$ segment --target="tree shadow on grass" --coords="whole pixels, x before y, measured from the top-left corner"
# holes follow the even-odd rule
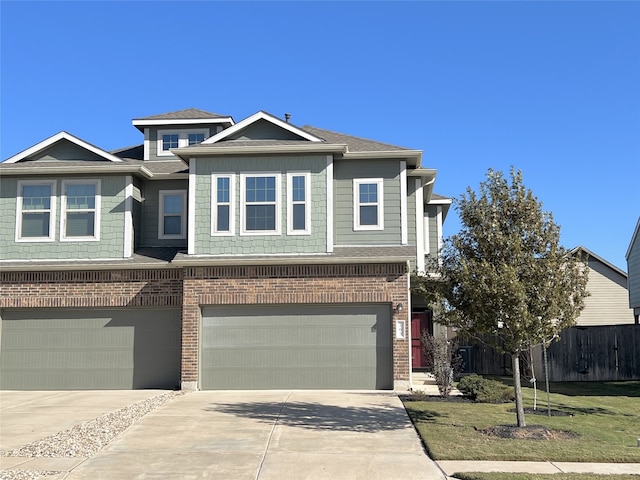
[[[297,427],[314,430],[323,430],[373,433],[377,432],[412,428],[405,411],[397,407],[381,405],[363,406],[341,406],[311,402],[302,402],[292,401],[284,404],[280,402],[243,402],[211,405],[204,410],[220,412],[241,417],[253,418],[266,423],[273,423],[277,421],[279,425]]]
[[[436,423],[436,420],[440,418],[448,418],[449,415],[433,411],[425,410],[408,410],[409,414],[411,418],[415,424],[422,423]]]

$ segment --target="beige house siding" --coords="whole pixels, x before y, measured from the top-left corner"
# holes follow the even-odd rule
[[[585,307],[576,321],[578,326],[615,325],[622,324],[634,324],[633,315],[628,303],[627,278],[593,257],[589,257],[588,263],[589,267],[589,277],[587,286],[590,296],[585,299]]]

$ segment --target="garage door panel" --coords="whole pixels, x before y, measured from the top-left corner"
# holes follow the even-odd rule
[[[120,389],[143,388],[173,388],[179,384],[180,360],[180,309],[105,309],[101,310],[63,309],[12,309],[3,311],[0,359],[1,389],[36,389],[41,390],[62,389]]]
[[[201,389],[318,388],[393,388],[390,306],[386,305],[282,305],[271,306],[203,307],[201,350]]]

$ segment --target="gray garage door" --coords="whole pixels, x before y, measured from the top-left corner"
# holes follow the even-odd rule
[[[201,389],[207,389],[389,389],[393,387],[391,324],[389,305],[284,305],[280,306],[203,307],[201,350]]]
[[[0,363],[0,389],[36,390],[172,388],[179,386],[180,366],[180,323],[181,315],[179,309],[113,309],[95,310],[73,309],[11,309],[2,311]]]

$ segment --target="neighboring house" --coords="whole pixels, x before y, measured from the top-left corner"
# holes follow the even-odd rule
[[[627,273],[581,245],[571,250],[574,255],[581,254],[589,267],[587,289],[590,295],[585,298],[585,305],[576,321],[576,326],[620,325],[633,323],[633,315],[628,305]]]
[[[633,312],[635,324],[640,324],[640,219],[639,217],[626,254],[628,274],[628,283],[629,305]]]
[[[421,167],[422,152],[311,127],[299,127],[261,111],[237,123],[229,116],[190,109],[132,120],[145,139],[141,145],[109,152],[63,131],[0,163],[0,247],[1,315],[0,386],[5,389],[113,389],[142,388],[229,389],[308,388],[408,389],[411,382],[409,271],[425,271],[425,256],[437,254],[449,199],[432,194],[437,171]]]

